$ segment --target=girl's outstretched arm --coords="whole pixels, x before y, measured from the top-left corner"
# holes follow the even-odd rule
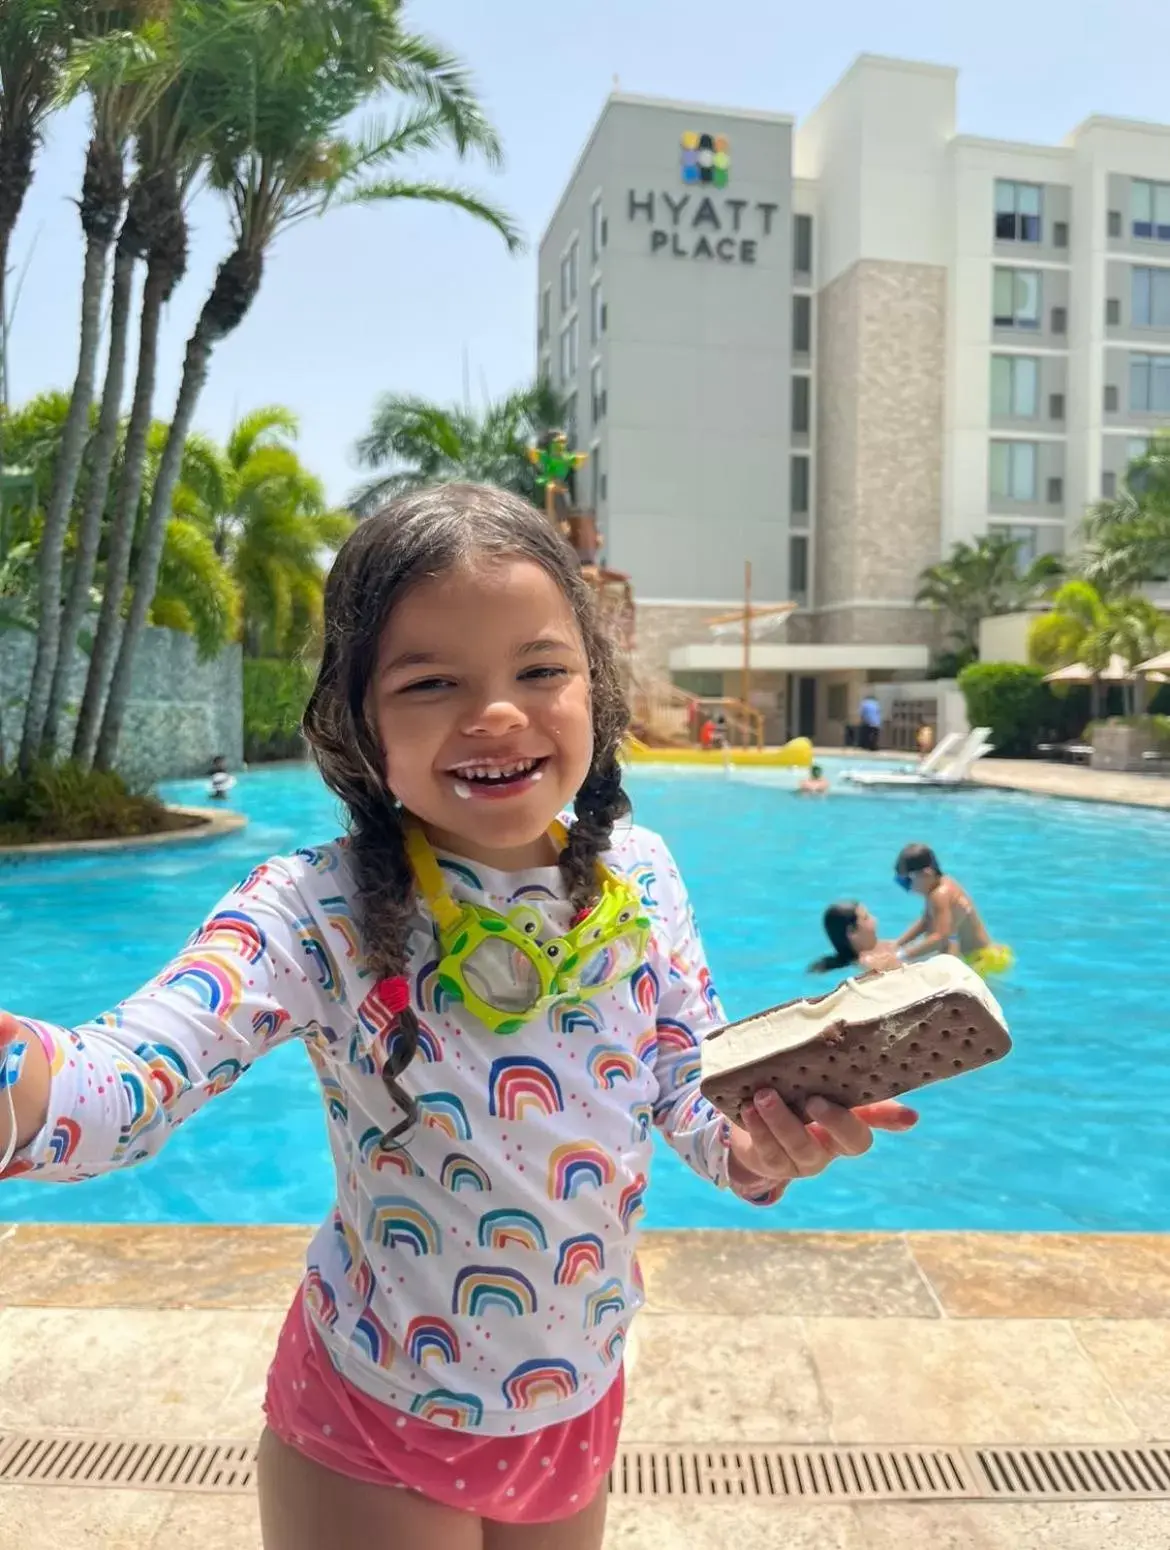
[[[258,1056],[313,1025],[329,1038],[328,1022],[347,1023],[340,977],[328,968],[328,952],[294,876],[279,859],[259,867],[227,897],[159,977],[104,1016],[70,1029],[18,1016],[0,1043],[10,1046],[0,1071],[9,1082],[17,1116],[17,1150],[4,1176],[25,1175],[55,1181],[74,1181],[143,1160],[159,1150],[173,1129],[211,1098],[229,1088]],[[0,1092],[0,1160],[11,1141],[11,1118],[6,1097]]]

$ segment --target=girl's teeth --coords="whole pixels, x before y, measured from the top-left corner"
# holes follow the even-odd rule
[[[453,787],[455,795],[464,800],[469,800],[471,795],[470,787],[467,783],[461,780],[456,780]]]

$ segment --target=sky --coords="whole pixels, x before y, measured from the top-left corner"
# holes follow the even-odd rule
[[[238,332],[216,350],[197,417],[197,427],[222,439],[237,416],[266,404],[287,404],[301,417],[300,455],[339,503],[361,479],[351,452],[382,392],[409,392],[446,403],[481,402],[528,382],[534,371],[536,244],[615,78],[623,91],[806,116],[860,52],[881,53],[958,67],[958,128],[961,133],[1056,143],[1090,113],[1170,121],[1164,74],[1170,51],[1170,9],[1164,0],[1001,0],[959,5],[927,0],[811,0],[477,0],[407,0],[408,23],[455,52],[470,69],[506,150],[502,171],[439,156],[420,163],[416,171],[474,186],[508,209],[526,234],[527,251],[511,258],[497,235],[456,211],[401,203],[337,211],[282,234],[272,252],[259,298]],[[11,290],[20,289],[10,342],[10,393],[14,404],[45,388],[70,386],[74,374],[82,246],[76,207],[88,129],[83,104],[52,121],[13,244]],[[189,272],[168,308],[163,334],[156,415],[169,419],[187,337],[230,241],[226,221],[213,194],[194,200]]]

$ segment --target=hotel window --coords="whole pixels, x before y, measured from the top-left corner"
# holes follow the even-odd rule
[[[579,241],[574,237],[567,251],[562,258],[560,272],[561,308],[566,311],[577,299],[579,278]]]
[[[1037,480],[1038,446],[1034,442],[992,440],[990,450],[990,492],[993,499],[1004,501],[1032,502],[1036,500]]]
[[[1170,356],[1132,355],[1130,359],[1130,409],[1135,412],[1152,413],[1164,413],[1170,410]]]
[[[1033,357],[993,355],[991,359],[991,413],[993,417],[1032,418],[1038,414],[1039,384],[1039,360]]]
[[[1101,494],[1104,499],[1110,500],[1116,497],[1116,473],[1112,470],[1103,470],[1102,475]]]
[[[596,363],[592,366],[590,376],[591,398],[591,420],[595,424],[603,418],[606,410],[606,397],[604,388],[602,367],[600,363]]]
[[[1134,465],[1147,457],[1150,444],[1148,438],[1133,438],[1128,440],[1126,450],[1127,460],[1125,481],[1130,491],[1140,494],[1148,482],[1149,470],[1144,468],[1135,468]]]
[[[1041,526],[1006,524],[990,524],[989,529],[990,536],[1007,538],[1017,545],[1017,569],[1022,573],[1042,555],[1063,553],[1063,529],[1056,524]]]
[[[794,296],[793,301],[793,337],[792,348],[794,354],[803,355],[809,354],[811,349],[811,298],[807,296]]]
[[[579,394],[576,390],[566,396],[564,404],[564,427],[568,443],[571,448],[575,448],[578,444],[579,430]]]
[[[808,536],[803,534],[793,534],[789,541],[789,589],[793,601],[804,601],[808,591]]]
[[[808,514],[810,485],[809,471],[810,459],[806,456],[792,456],[790,463],[790,508],[792,516]]]
[[[1170,184],[1139,180],[1134,180],[1131,185],[1131,211],[1132,235],[1136,238],[1170,242]]]
[[[797,214],[794,219],[794,254],[793,265],[795,273],[805,275],[812,273],[812,216]]]
[[[995,186],[995,238],[1000,241],[1040,242],[1042,229],[1041,214],[1042,189],[1037,185],[997,179]]]
[[[596,264],[600,259],[603,242],[602,237],[603,218],[601,201],[599,197],[591,204],[591,261]]]
[[[600,341],[604,327],[604,312],[600,280],[591,284],[590,303],[590,333],[591,343],[596,344]]]
[[[594,442],[590,450],[589,467],[590,471],[591,509],[596,512],[600,504],[602,493],[601,442]]]
[[[562,328],[560,339],[560,372],[562,384],[567,384],[576,376],[578,368],[578,320],[574,318]]]
[[[810,426],[811,379],[807,376],[794,376],[792,380],[792,433],[797,434],[807,434]]]
[[[1137,327],[1170,328],[1170,269],[1136,266],[1131,271],[1131,322]]]
[[[993,295],[993,320],[996,327],[1035,329],[1039,328],[1041,313],[1041,276],[1039,271],[998,267],[994,270]]]
[[[550,328],[551,293],[551,287],[546,284],[541,291],[540,307],[538,323],[538,342],[541,346],[548,340]]]

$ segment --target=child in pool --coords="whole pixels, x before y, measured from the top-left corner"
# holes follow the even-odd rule
[[[1007,972],[1013,961],[1011,949],[993,942],[969,894],[955,879],[945,874],[933,850],[924,844],[910,844],[903,848],[896,860],[895,879],[899,886],[925,899],[924,913],[918,921],[898,938],[896,946],[898,962],[911,962],[943,952],[959,955],[982,976]]]
[[[797,794],[804,795],[820,795],[827,794],[830,789],[830,783],[819,764],[813,764],[808,775],[797,786]]]
[[[835,952],[817,960],[808,967],[810,973],[829,973],[857,966],[867,970],[887,970],[897,966],[895,944],[878,940],[878,920],[859,901],[843,901],[830,906],[824,913],[823,926]]]
[[[606,1481],[623,1410],[622,1342],[643,1296],[634,1258],[655,1126],[698,1174],[752,1202],[774,1203],[790,1182],[869,1148],[873,1128],[905,1130],[915,1115],[894,1102],[851,1111],[821,1104],[809,1126],[765,1091],[733,1128],[699,1094],[699,1041],[724,1022],[679,874],[658,837],[620,823],[629,811],[617,755],[628,724],[614,659],[573,553],[539,511],[492,487],[451,485],[407,495],[359,526],[341,551],[327,584],[323,659],[304,725],[323,775],[350,813],[347,838],[263,863],[226,898],[163,974],[112,1013],[73,1030],[7,1016],[0,1034],[0,1159],[10,1174],[73,1181],[154,1155],[174,1128],[280,1042],[302,1039],[321,1082],[336,1175],[336,1202],[315,1238],[270,1371],[258,1473],[266,1550],[363,1544],[412,1550],[597,1550],[602,1541]]]

